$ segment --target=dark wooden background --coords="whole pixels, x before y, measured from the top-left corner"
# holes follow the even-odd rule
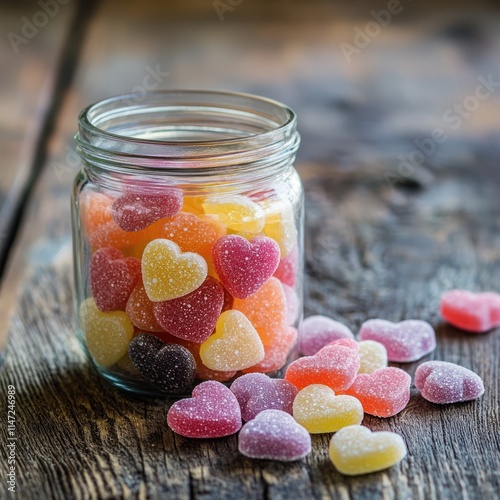
[[[500,87],[454,131],[442,118],[447,109],[473,94],[479,76],[500,81],[500,15],[495,2],[401,2],[404,10],[348,64],[338,44],[352,41],[355,27],[364,28],[371,11],[387,8],[385,0],[345,7],[326,1],[243,1],[220,22],[211,0],[156,2],[152,0],[70,1],[15,54],[7,35],[21,32],[23,15],[30,19],[41,9],[36,1],[2,2],[0,61],[0,265],[2,276],[0,303],[0,340],[7,340],[0,373],[3,400],[8,383],[17,389],[17,487],[19,498],[152,498],[249,499],[270,498],[407,499],[496,499],[500,492],[499,395],[500,330],[472,337],[442,323],[438,313],[439,296],[447,289],[500,290]],[[443,408],[426,402],[413,390],[409,407],[390,420],[366,417],[364,423],[374,430],[390,429],[401,434],[408,444],[408,458],[390,470],[356,478],[343,477],[330,465],[327,449],[330,435],[313,436],[314,452],[303,461],[292,464],[251,461],[237,454],[237,437],[201,442],[176,437],[165,425],[167,402],[135,399],[113,390],[87,368],[73,332],[68,190],[78,167],[72,139],[79,110],[90,102],[133,89],[157,65],[164,74],[158,88],[213,88],[253,92],[282,100],[296,109],[303,141],[297,164],[306,188],[306,313],[327,313],[357,330],[364,320],[378,316],[394,321],[415,317],[430,321],[436,328],[439,348],[426,358],[461,363],[483,376],[487,392],[479,401]],[[398,170],[399,155],[408,156],[437,126],[446,130],[449,138],[413,172]],[[6,497],[5,463],[6,419],[2,416],[0,497]],[[418,363],[403,366],[413,375]]]

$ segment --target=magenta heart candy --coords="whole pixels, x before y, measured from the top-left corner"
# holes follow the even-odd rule
[[[117,225],[126,231],[131,232],[141,231],[160,219],[172,217],[181,210],[183,203],[182,191],[175,188],[164,188],[161,194],[127,193],[121,196],[115,200],[112,206],[112,216]]]
[[[280,260],[278,267],[273,275],[278,278],[282,283],[291,287],[295,286],[297,275],[298,274],[299,260],[298,250],[296,246],[290,251],[290,253]]]
[[[167,301],[154,304],[153,309],[156,320],[161,327],[170,334],[182,339],[197,343],[202,343],[214,332],[217,320],[221,314],[224,302],[224,291],[222,285],[214,278],[208,277],[199,288],[184,296]]]
[[[216,271],[223,284],[234,298],[244,299],[255,293],[265,284],[275,271],[279,263],[280,251],[278,244],[272,238],[258,236],[249,241],[238,235],[231,234],[220,238],[213,244],[212,252],[213,262]]]
[[[420,365],[417,369],[415,375],[415,385],[425,399],[431,402],[441,404],[447,404],[472,400],[479,398],[484,392],[484,385],[482,379],[474,372],[462,366],[452,363],[440,361],[430,361]]]
[[[233,382],[231,386],[231,390],[235,395],[240,405],[243,421],[249,421],[255,418],[260,412],[270,409],[276,409],[292,414],[292,408],[295,397],[298,393],[298,389],[286,380],[278,379],[272,379],[265,375],[260,373],[250,373],[240,377]]]
[[[407,320],[396,324],[382,319],[372,319],[362,324],[359,334],[359,339],[363,341],[368,340],[376,341],[384,345],[387,351],[389,361],[398,362],[411,362],[419,359],[431,352],[436,348],[436,342],[434,330],[430,324],[424,321],[418,320]]]
[[[464,290],[452,290],[447,292],[442,296],[440,306],[441,314],[446,321],[454,326],[467,331],[475,333],[479,333],[487,331],[500,325],[500,294],[492,292],[475,293]]]
[[[315,315],[307,318],[303,321],[300,330],[300,338],[299,349],[301,353],[306,356],[312,356],[325,346],[341,338],[355,338],[350,329],[341,323],[325,316],[319,315]]]
[[[192,398],[179,400],[173,404],[167,414],[167,423],[174,432],[183,436],[193,438],[212,438],[228,436],[237,432],[242,426],[240,407],[236,398],[229,388],[217,381],[207,381],[200,384],[193,390]]]
[[[90,263],[90,283],[95,302],[98,308],[104,312],[119,311],[117,310],[125,311],[127,303],[139,280],[141,275],[141,260],[134,258],[124,258],[122,253],[118,250],[111,247],[98,250],[92,257]]]
[[[239,451],[244,455],[251,458],[275,460],[288,462],[298,460],[309,454],[311,450],[311,437],[307,430],[296,422],[292,416],[283,411],[270,409],[260,413],[252,420],[244,425],[239,435],[238,443]]]

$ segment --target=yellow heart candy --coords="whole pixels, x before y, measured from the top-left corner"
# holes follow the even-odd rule
[[[311,433],[322,433],[335,432],[342,428],[347,426],[360,424],[363,419],[364,414],[362,406],[358,399],[354,397],[346,395],[340,395],[336,396],[334,392],[330,387],[319,384],[314,384],[306,387],[299,392],[294,401],[293,406],[293,415],[296,421]]]
[[[265,235],[275,240],[279,245],[282,258],[286,256],[294,247],[297,243],[298,234],[295,223],[293,210],[291,205],[280,206],[278,210],[274,205],[274,210],[267,213],[263,231]]]
[[[374,432],[363,426],[353,425],[342,429],[332,437],[329,450],[331,460],[333,464],[343,475],[357,475],[369,473],[389,468],[403,459],[406,455],[406,446],[401,436],[392,432]]]
[[[376,341],[368,340],[359,342],[359,349],[358,353],[360,358],[360,367],[357,373],[364,373],[369,374],[381,368],[387,367],[388,363],[388,358],[387,351],[384,345]]]
[[[125,312],[120,311],[105,313],[100,311],[97,307],[93,299],[90,298],[81,304],[80,313],[81,325],[85,336],[88,349],[97,364],[106,367],[113,365],[127,354],[129,344],[134,334],[134,326],[127,316]]]
[[[161,302],[184,296],[200,287],[208,275],[208,267],[204,258],[195,253],[188,252],[182,253],[178,245],[168,239],[156,239],[148,244],[143,254],[142,265],[142,273],[145,290],[150,300],[154,302]]]
[[[263,344],[257,332],[251,323],[245,315],[239,311],[233,310],[229,310],[222,313],[219,318],[216,325],[216,332],[203,343],[200,348],[200,356],[203,363],[208,369],[219,371],[239,371],[250,367],[262,361],[265,355]]]
[[[249,198],[241,195],[223,195],[207,198],[202,204],[205,213],[215,216],[223,224],[230,230],[237,232],[250,233],[254,234],[259,233],[263,229],[265,222],[265,215],[263,211],[259,206]]]

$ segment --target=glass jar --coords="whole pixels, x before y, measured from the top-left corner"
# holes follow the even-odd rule
[[[126,95],[108,99],[85,108],[79,116],[78,151],[84,164],[75,181],[72,200],[77,314],[81,339],[89,358],[103,377],[124,390],[155,396],[174,396],[188,393],[197,382],[210,379],[228,383],[245,372],[260,372],[280,377],[289,362],[297,358],[297,334],[302,315],[303,190],[293,163],[300,140],[293,111],[277,102],[251,95],[203,91],[157,91],[144,96]]]

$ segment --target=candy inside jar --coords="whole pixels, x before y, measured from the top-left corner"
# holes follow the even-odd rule
[[[302,195],[300,182],[291,162],[298,142],[292,112],[284,107],[275,117],[277,103],[264,101],[273,120],[293,121],[293,126],[284,136],[270,137],[265,148],[278,148],[279,156],[262,157],[262,136],[280,130],[279,121],[273,126],[256,113],[253,126],[264,130],[248,136],[246,117],[239,133],[232,128],[220,139],[209,141],[171,141],[175,127],[168,117],[168,105],[178,110],[178,96],[162,92],[152,94],[150,103],[143,104],[143,124],[135,112],[135,132],[125,129],[123,115],[114,129],[113,121],[93,123],[102,127],[98,135],[114,135],[109,140],[119,141],[106,156],[106,162],[97,164],[95,157],[102,152],[93,142],[95,131],[82,117],[90,117],[89,109],[80,117],[79,149],[84,161],[84,168],[77,179],[74,195],[74,234],[78,311],[83,343],[91,360],[103,376],[119,387],[136,392],[155,395],[176,395],[188,393],[199,382],[209,380],[228,382],[246,373],[283,374],[286,366],[297,357],[298,330],[302,309],[301,243]],[[183,100],[193,133],[215,135],[220,134],[220,113],[215,113],[212,133],[205,118],[201,133],[197,115],[203,98],[213,107],[209,93],[188,94],[195,102],[196,113]],[[145,151],[152,153],[162,143],[166,151],[175,148],[176,160],[164,159],[154,166]],[[260,99],[248,96],[239,96],[250,110]],[[163,126],[158,125],[157,107],[161,104],[165,112]],[[115,114],[128,113],[114,102]],[[127,144],[128,155],[122,158],[123,143]],[[199,156],[196,148],[203,143],[203,155]],[[223,165],[220,153],[228,148]],[[110,107],[106,101],[93,106]],[[135,147],[140,154],[130,159]],[[162,133],[170,140],[157,140]],[[215,96],[223,100],[232,94]],[[147,163],[140,170],[135,163]],[[155,140],[143,141],[145,135]],[[248,149],[254,140],[256,148]]]

